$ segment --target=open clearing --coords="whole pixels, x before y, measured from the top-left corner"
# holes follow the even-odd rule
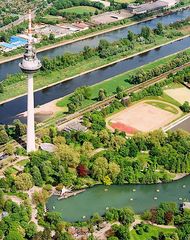
[[[136,104],[117,113],[107,118],[107,126],[113,130],[118,129],[118,130],[126,132],[128,134],[134,134],[134,133],[139,131],[143,132],[147,132],[155,130],[160,128],[168,124],[179,116],[177,114],[170,110],[172,109],[165,110],[155,106],[147,102],[141,102],[137,104]],[[180,111],[179,114],[181,114]]]
[[[188,101],[190,104],[190,90],[188,88],[184,87],[179,87],[181,88],[177,88],[164,90],[165,93],[176,100],[180,103],[182,104],[186,101]]]

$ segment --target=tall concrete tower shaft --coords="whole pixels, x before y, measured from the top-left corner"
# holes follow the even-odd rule
[[[29,153],[33,151],[35,151],[35,135],[34,116],[34,102],[33,81],[33,74],[37,72],[41,67],[41,64],[38,58],[37,58],[35,49],[33,45],[31,44],[33,43],[32,38],[32,33],[31,24],[32,26],[31,17],[31,12],[29,12],[29,18],[28,39],[28,43],[26,46],[24,55],[22,61],[19,65],[22,71],[27,74],[28,78],[28,86],[27,107],[27,153]]]

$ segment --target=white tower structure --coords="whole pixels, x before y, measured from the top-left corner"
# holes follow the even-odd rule
[[[21,63],[19,65],[22,71],[28,75],[28,86],[27,107],[27,153],[32,152],[30,151],[35,151],[35,135],[34,116],[34,102],[33,81],[33,74],[37,72],[41,67],[41,63],[39,59],[37,58],[35,49],[33,45],[31,44],[33,43],[32,36],[32,28],[31,11],[29,11],[29,18],[28,39],[28,44],[26,45],[26,49]]]

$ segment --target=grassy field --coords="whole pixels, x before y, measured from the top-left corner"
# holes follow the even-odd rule
[[[97,9],[97,8],[86,6],[76,6],[78,7],[73,7],[62,10],[61,12],[72,13],[81,14],[88,13],[92,12],[93,14]]]
[[[168,233],[173,233],[177,230],[173,229],[165,229],[149,225],[150,229],[150,231],[148,233],[144,232],[143,235],[138,235],[135,230],[132,230],[130,233],[131,240],[147,240],[151,238],[152,237],[158,237],[159,232]]]
[[[82,73],[86,71],[92,70],[96,68],[101,67],[104,65],[109,64],[113,62],[123,58],[127,56],[129,56],[129,57],[134,54],[137,54],[143,51],[148,50],[157,46],[161,44],[165,44],[172,40],[165,37],[158,36],[155,40],[155,42],[150,44],[143,45],[143,46],[140,44],[136,44],[134,49],[127,51],[111,57],[104,59],[97,56],[95,56],[87,60],[83,60],[82,62],[76,64],[76,65],[65,68],[64,69],[60,68],[59,70],[48,73],[41,72],[41,73],[35,76],[34,77],[35,81],[34,82],[34,88],[35,90],[41,88],[46,87],[49,85],[54,84],[61,81],[64,81],[64,79],[72,77]],[[4,86],[4,93],[0,94],[0,102],[17,96],[26,93],[26,83],[25,81],[21,81],[8,86]],[[124,83],[124,87],[125,85],[124,81],[122,81],[122,86]],[[113,88],[111,85],[110,87],[111,91]],[[165,58],[161,61],[165,62]],[[176,36],[175,39],[177,38]],[[117,86],[119,85],[118,83]]]
[[[146,103],[159,108],[172,113],[174,114],[178,114],[179,111],[174,107],[164,102],[149,101],[146,102]]]

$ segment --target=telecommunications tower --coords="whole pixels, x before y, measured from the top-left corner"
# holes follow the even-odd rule
[[[35,151],[35,135],[34,114],[34,102],[33,81],[33,74],[37,72],[41,67],[41,63],[39,59],[37,58],[35,49],[33,45],[32,30],[32,26],[31,11],[29,11],[29,17],[28,38],[28,43],[26,46],[24,55],[22,61],[19,65],[19,66],[24,73],[27,74],[28,87],[27,104],[27,153],[32,152],[30,151]]]

